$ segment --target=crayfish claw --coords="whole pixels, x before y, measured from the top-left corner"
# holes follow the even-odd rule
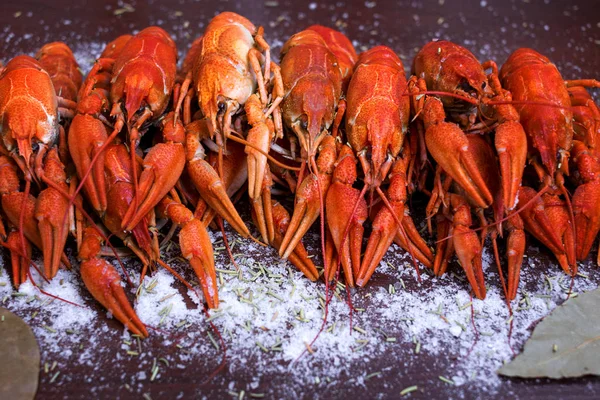
[[[219,302],[216,273],[214,262],[213,250],[209,235],[205,227],[199,219],[193,218],[183,226],[179,234],[179,240],[182,254],[190,263],[194,271],[200,282],[204,294],[205,300],[209,308],[213,309],[219,307]]]
[[[148,334],[145,326],[141,321],[135,312],[130,303],[121,284],[121,279],[115,268],[104,259],[94,258],[83,262],[82,261],[80,270],[83,281],[86,287],[95,299],[99,302],[133,333],[147,338]]]

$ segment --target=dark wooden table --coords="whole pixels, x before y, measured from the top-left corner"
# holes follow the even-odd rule
[[[89,43],[107,42],[119,35],[141,29],[149,25],[159,24],[174,36],[181,54],[185,53],[192,40],[201,34],[209,19],[220,11],[229,10],[243,14],[256,24],[265,26],[267,40],[273,43],[275,55],[287,37],[307,26],[315,23],[337,27],[343,31],[363,50],[373,45],[384,44],[393,48],[409,67],[416,50],[433,38],[449,39],[467,47],[481,60],[492,58],[500,64],[518,47],[531,47],[552,58],[567,79],[597,77],[600,70],[600,11],[594,1],[509,1],[505,2],[479,1],[378,1],[356,2],[331,0],[306,3],[287,0],[242,2],[234,1],[150,1],[146,4],[130,2],[135,11],[115,15],[115,10],[124,8],[124,2],[68,1],[3,0],[0,10],[0,58],[3,62],[20,53],[33,53],[45,42],[63,40],[81,54],[90,52]],[[289,397],[295,394],[307,398],[318,396],[339,398],[351,396],[397,398],[400,390],[415,381],[428,385],[430,391],[413,393],[414,397],[442,398],[464,394],[437,382],[437,361],[431,357],[422,357],[417,360],[406,360],[387,370],[382,379],[369,381],[363,388],[346,387],[342,382],[324,389],[311,388],[298,392],[285,390],[285,377],[266,377],[258,391],[266,391],[277,397]],[[103,332],[95,345],[104,348],[92,364],[75,367],[63,366],[63,372],[71,378],[59,386],[51,384],[49,375],[42,375],[38,398],[141,397],[122,388],[124,371],[134,368],[135,361],[125,360],[116,368],[109,354],[121,346],[116,335]],[[207,396],[228,397],[227,383],[232,378],[228,372],[218,375],[209,385],[197,386],[216,365],[207,361],[183,370],[174,370],[167,378],[152,384],[149,391],[153,398],[170,398],[182,392],[185,398]],[[559,382],[543,380],[532,381],[506,380],[495,397],[546,398],[551,396],[561,398],[600,397],[600,382],[593,377]],[[116,322],[102,320],[99,325],[119,332],[121,328]],[[237,382],[250,381],[252,372],[235,375]],[[488,397],[483,393],[466,391],[466,397]],[[387,285],[389,277],[375,278],[375,284]]]

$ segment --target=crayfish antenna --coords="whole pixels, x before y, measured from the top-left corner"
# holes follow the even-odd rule
[[[240,268],[235,259],[232,252],[227,235],[225,231],[223,220],[220,216],[217,216],[216,219],[217,224],[221,232],[223,240],[224,245],[226,249],[226,251],[236,271],[240,271]],[[205,226],[206,228],[206,223]]]
[[[326,256],[327,252],[325,226],[326,217],[325,214],[325,207],[324,194],[327,190],[322,187],[321,179],[316,179],[317,190],[319,194],[319,204],[321,219],[320,223],[321,233],[321,243],[324,265],[323,267],[325,272],[330,271],[331,267],[327,263],[332,259]],[[303,356],[314,344],[320,335],[324,331],[328,318],[329,308],[329,304],[333,297],[333,292],[331,289],[330,281],[325,274],[325,301],[323,321],[319,330],[311,342],[307,346],[307,348],[291,363],[293,364]],[[333,154],[328,154],[328,157],[324,160],[329,170],[333,169],[333,165],[336,158],[336,146],[334,138],[329,135],[322,140],[326,143],[322,145],[327,145],[326,149],[333,149]],[[316,173],[319,169],[314,156],[310,157],[308,166],[312,173]],[[350,324],[352,324],[352,305],[350,295],[348,292],[348,302],[350,310]],[[336,284],[339,271],[340,257],[338,257],[336,271]],[[327,183],[329,188],[331,181],[331,171],[327,174],[330,178]],[[333,161],[331,161],[331,155],[333,155]],[[344,237],[348,236],[346,231]],[[329,144],[330,140],[334,142]],[[342,246],[345,244],[342,240]]]

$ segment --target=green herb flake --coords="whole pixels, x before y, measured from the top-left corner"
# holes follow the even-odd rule
[[[256,344],[263,352],[268,353],[269,351],[269,349],[264,346],[264,345],[257,341],[255,342]]]
[[[375,377],[377,377],[381,376],[381,372],[373,372],[375,373],[368,374],[364,379],[365,381],[371,379]]]
[[[57,371],[52,377],[49,382],[50,383],[54,383],[57,378],[60,374],[60,371]]]
[[[211,342],[217,351],[218,349],[219,351],[219,346],[218,344],[210,332],[207,332],[208,337]]]
[[[159,368],[156,364],[152,370],[152,371],[150,379],[151,382],[154,381],[159,371]]]
[[[54,334],[58,332],[54,329],[46,325],[43,325],[42,328],[49,332]]]
[[[400,395],[403,396],[407,395],[408,394],[417,390],[418,390],[418,386],[416,385],[411,386],[407,387],[400,392]]]
[[[354,326],[353,329],[358,332],[362,334],[367,334],[367,332],[363,329],[357,326]]]

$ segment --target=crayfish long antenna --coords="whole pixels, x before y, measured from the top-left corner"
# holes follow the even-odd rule
[[[351,222],[358,208],[360,201],[364,196],[368,187],[365,185],[361,191],[357,199],[345,229],[339,249],[343,249],[346,241],[349,235],[349,233]],[[325,275],[326,288],[325,313],[322,325],[316,337],[311,342],[308,347],[312,347],[315,342],[324,329],[327,321],[328,311],[328,306],[333,298],[333,292],[330,293],[330,286],[328,277]],[[341,263],[341,256],[338,256],[335,279],[335,285],[339,280],[340,269]],[[350,297],[348,301],[350,310],[350,330],[352,330],[352,313],[353,309]],[[324,234],[322,237],[323,254],[325,254],[325,249]],[[307,350],[306,348],[296,360],[298,360]],[[347,295],[350,296],[349,291],[351,290],[347,287]],[[324,232],[324,223],[322,219],[323,230]],[[324,264],[326,262],[324,256]]]
[[[227,237],[224,227],[223,220],[220,216],[217,216],[216,219],[222,234],[224,244],[229,257],[235,268],[239,273],[240,269],[240,268],[233,256]]]
[[[569,106],[563,106],[549,102],[530,100],[491,100],[485,104],[492,105],[534,105],[555,108],[565,110],[570,110],[575,107]],[[431,95],[449,97],[455,98],[477,106],[481,105],[481,100],[449,92],[425,90],[418,93],[403,93],[402,96],[408,96],[410,97],[426,95]]]
[[[324,331],[328,317],[328,307],[333,295],[330,295],[330,286],[329,279],[324,272],[325,282],[325,303],[323,321],[319,330],[316,335],[297,358],[290,363],[290,367],[296,363],[314,344],[320,335]],[[325,249],[325,209],[323,195],[321,188],[321,183],[319,179],[316,180],[319,194],[321,242],[324,271],[328,271],[327,260]],[[310,157],[308,166],[309,172],[318,171],[314,155]],[[339,259],[338,261],[338,269],[339,267]],[[344,237],[348,235],[345,233]]]
[[[173,269],[166,263],[159,258],[159,259],[156,260],[157,263],[164,268],[170,273],[178,280],[184,284],[188,289],[194,291],[195,293],[195,290],[191,284],[185,280],[182,276]]]
[[[405,230],[401,223],[401,221],[396,214],[388,199],[379,186],[376,189],[377,192],[386,206],[389,210],[394,220],[398,226],[399,231],[402,235],[407,243],[411,243]],[[417,278],[419,283],[421,282],[420,270],[417,264],[416,259],[411,249],[410,245],[406,247],[408,247],[408,251],[411,257],[412,263],[414,267],[417,274]]]
[[[45,291],[39,287],[39,286],[35,281],[32,276],[30,271],[28,271],[27,274],[30,280],[36,289],[41,293],[52,298],[66,303],[72,305],[85,309],[86,307],[55,295]],[[33,263],[32,264],[40,276],[44,276],[43,275],[36,265]]]
[[[544,185],[542,189],[534,196],[522,206],[515,211],[497,221],[490,223],[486,226],[473,229],[471,229],[472,232],[476,232],[496,226],[519,214],[524,210],[529,207],[532,203],[538,199],[550,189],[549,185]],[[451,239],[457,235],[463,234],[462,232],[457,234],[453,234],[437,240],[435,244]]]
[[[402,96],[407,96],[411,97],[412,96],[433,95],[449,97],[455,98],[464,101],[473,105],[479,105],[479,100],[469,97],[450,92],[436,91],[425,90],[423,91],[419,91],[419,93],[403,93]]]
[[[480,335],[475,323],[474,313],[473,298],[472,293],[470,293],[470,306],[471,316],[470,320],[474,330],[475,336],[473,343],[468,352],[466,356],[468,358],[471,354],[473,350],[478,342]],[[512,315],[512,310],[511,312],[511,317]]]
[[[569,106],[562,106],[558,104],[551,103],[542,101],[528,100],[496,100],[494,101],[490,101],[486,104],[493,105],[533,105],[547,107],[555,108],[563,110],[571,110],[575,107]]]
[[[293,171],[300,171],[302,167],[296,167],[287,165],[279,161],[269,154],[256,146],[256,145],[234,135],[231,135],[227,138],[236,142],[250,147],[263,155],[267,157],[268,160],[279,167]]]
[[[202,384],[205,384],[209,382],[225,367],[227,358],[227,346],[226,346],[223,338],[218,329],[210,319],[210,315],[206,306],[202,303],[203,312],[206,316],[210,326],[216,334],[221,345],[223,349],[223,357],[221,362],[217,368],[212,372]],[[178,280],[183,283],[185,287],[192,291],[200,300],[200,297],[195,288],[189,283],[178,273],[166,263],[158,258],[157,263],[167,270],[170,273]]]

